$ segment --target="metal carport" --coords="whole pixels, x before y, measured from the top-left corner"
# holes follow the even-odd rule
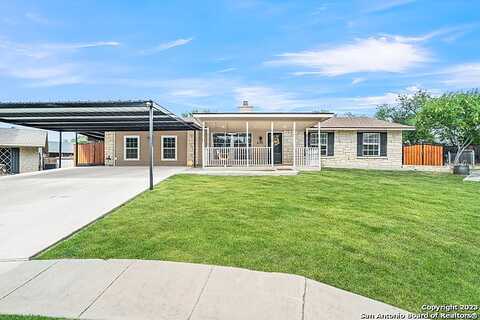
[[[149,131],[149,187],[153,190],[153,162],[154,158],[153,145],[153,131],[200,130],[197,124],[185,121],[152,100],[136,100],[134,101],[89,101],[67,102],[8,102],[0,103],[0,122],[48,130],[63,132],[75,132],[99,139],[103,139],[106,131]]]

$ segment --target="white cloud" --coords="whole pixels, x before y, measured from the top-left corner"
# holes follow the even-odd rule
[[[351,83],[354,85],[361,83],[367,80],[365,79],[367,78],[354,78]]]
[[[40,24],[49,24],[50,22],[51,21],[47,18],[37,13],[31,12],[27,12],[24,17],[31,21]]]
[[[300,75],[317,74],[328,76],[335,76],[352,73],[365,72],[392,72],[397,73],[404,72],[413,67],[419,64],[430,60],[430,55],[427,50],[416,44],[396,40],[390,37],[383,37],[373,38],[358,39],[351,43],[327,49],[305,51],[281,54],[277,60],[267,62],[267,64],[274,65],[282,65],[302,67],[313,69],[313,71],[304,71],[294,72],[293,74],[298,76]]]
[[[155,47],[154,48],[142,50],[140,53],[144,55],[149,55],[164,51],[176,47],[185,45],[189,43],[194,39],[192,38],[187,38],[185,39],[181,38],[173,41],[162,43]]]
[[[52,86],[79,83],[87,81],[87,74],[98,71],[98,69],[92,70],[90,63],[72,62],[66,62],[66,54],[71,54],[78,50],[100,47],[118,47],[121,43],[113,41],[103,41],[79,43],[38,43],[30,44],[18,43],[4,40],[0,40],[0,76],[16,78],[31,81],[24,84],[27,86]]]
[[[430,40],[438,37],[442,40],[448,42],[452,42],[472,29],[477,25],[475,24],[466,24],[464,25],[460,25],[458,26],[441,28],[419,36],[410,36],[392,35],[384,34],[383,36],[391,38],[395,40],[395,41],[408,43],[409,42],[422,42]]]
[[[380,1],[366,9],[365,12],[367,13],[371,13],[380,12],[392,9],[393,8],[406,5],[414,2],[416,0],[380,0]]]
[[[226,73],[231,72],[237,70],[237,68],[230,67],[232,68],[228,68],[217,71],[217,73]]]
[[[239,102],[247,99],[252,105],[259,108],[259,109],[271,111],[287,111],[295,109],[308,107],[313,108],[314,106],[314,102],[310,100],[300,98],[296,95],[294,93],[282,91],[272,88],[264,86],[242,86],[234,89],[234,93],[235,99]]]
[[[461,64],[446,68],[438,73],[443,75],[442,83],[448,86],[461,89],[480,88],[480,63],[471,63],[467,64]]]

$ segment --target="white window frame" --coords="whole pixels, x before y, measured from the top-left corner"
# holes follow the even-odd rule
[[[328,132],[320,132],[320,139],[316,139],[320,141],[320,151],[322,156],[327,156],[328,154]],[[311,140],[312,135],[318,135],[318,132],[310,131],[307,133],[308,147],[318,147],[318,143],[313,143]],[[322,136],[325,137],[324,142],[326,143],[322,143]]]
[[[379,157],[381,153],[381,149],[380,151],[381,145],[381,133],[379,132],[364,132],[362,136],[362,156],[365,157]],[[374,134],[378,136],[378,142],[376,143],[369,143],[371,142],[366,143],[365,140],[366,134],[370,134],[370,135]],[[377,151],[378,149],[377,154],[365,154],[365,147],[366,145],[371,146],[378,146]]]
[[[140,160],[140,136],[136,135],[127,135],[125,136],[124,137],[124,146],[123,144],[124,150],[124,160],[127,161],[136,161]],[[137,158],[128,158],[127,160],[127,147],[126,142],[127,138],[136,138],[137,140]]]
[[[178,136],[172,135],[164,135],[166,136],[161,136],[161,160],[164,161],[177,161],[178,140],[177,137]],[[164,138],[174,138],[175,142],[175,158],[164,158]],[[167,149],[171,149],[170,147]]]
[[[211,137],[212,146],[214,146],[214,136],[217,134],[221,134],[225,136],[230,136],[230,145],[226,147],[231,147],[238,148],[240,147],[235,146],[234,139],[233,141],[233,136],[237,135],[246,134],[246,132],[223,132],[219,131],[217,132],[213,132],[212,131],[210,139]],[[253,136],[251,132],[249,132],[246,141],[247,139],[247,147],[251,147],[253,146],[252,143]]]

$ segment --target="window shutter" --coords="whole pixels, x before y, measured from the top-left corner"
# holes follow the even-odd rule
[[[327,152],[327,156],[334,156],[334,132],[328,132],[328,137]]]
[[[359,132],[357,132],[357,156],[363,156],[363,133]]]
[[[20,157],[19,148],[11,148],[11,173],[16,174],[20,173]]]
[[[382,132],[381,134],[380,132],[380,156],[387,156],[387,134],[386,132]]]

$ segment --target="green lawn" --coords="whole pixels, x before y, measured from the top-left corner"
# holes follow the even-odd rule
[[[297,176],[263,177],[221,177],[186,175],[175,176],[156,186],[155,190],[143,194],[98,222],[40,256],[41,259],[64,258],[130,258],[155,259],[235,266],[258,270],[294,273],[413,311],[419,311],[421,304],[480,304],[480,183],[463,182],[460,177],[442,174],[348,170],[325,170],[321,172],[303,173]]]

